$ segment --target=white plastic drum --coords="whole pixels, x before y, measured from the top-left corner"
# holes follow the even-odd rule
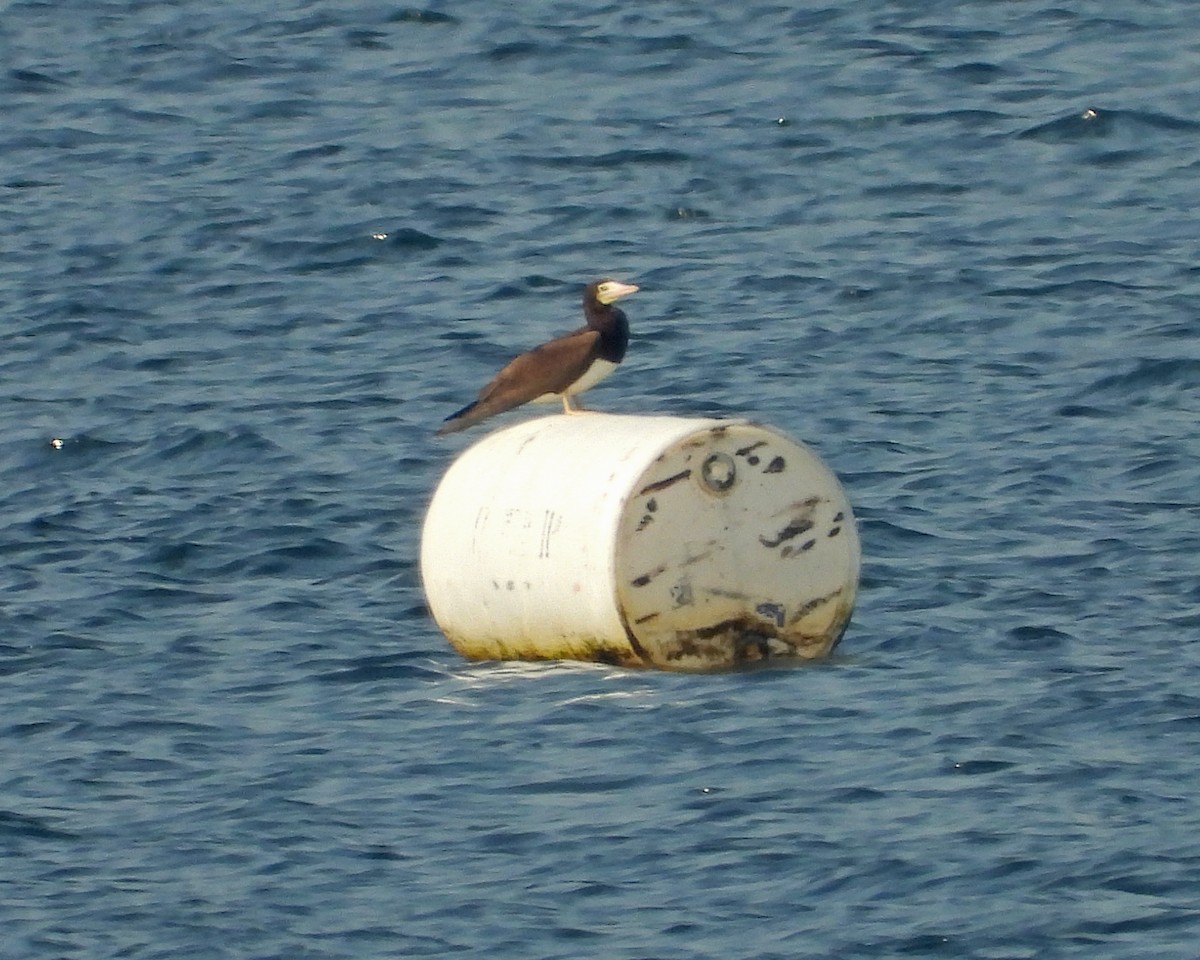
[[[428,605],[436,622],[457,650],[474,659],[572,659],[686,670],[723,668],[770,657],[811,658],[826,655],[839,640],[850,618],[859,578],[860,550],[854,516],[838,480],[807,447],[768,428],[745,421],[585,414],[534,419],[490,434],[464,452],[449,468],[430,504],[422,533],[421,570]]]

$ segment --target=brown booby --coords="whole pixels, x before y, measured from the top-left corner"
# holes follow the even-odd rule
[[[624,312],[612,305],[616,300],[639,290],[638,286],[603,278],[588,285],[582,298],[586,324],[582,328],[554,339],[513,359],[480,392],[477,399],[446,419],[436,434],[443,435],[465,429],[490,417],[529,402],[554,402],[561,399],[565,414],[584,409],[575,398],[611,373],[624,357],[629,339],[629,326]]]

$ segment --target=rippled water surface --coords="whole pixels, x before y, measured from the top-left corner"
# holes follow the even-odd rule
[[[492,4],[24,2],[0,13],[0,369],[4,440],[0,458],[0,916],[8,958],[826,958],[1195,958],[1200,937],[1200,653],[1200,358],[1196,212],[1200,207],[1200,33],[1193,3],[1022,2],[769,4]],[[842,479],[861,521],[865,566],[855,619],[832,660],[810,668],[689,677],[575,664],[470,664],[455,655],[425,613],[415,560],[422,508],[451,457],[481,431],[435,443],[430,432],[514,352],[576,325],[579,289],[602,273],[638,282],[629,359],[590,399],[610,411],[754,416],[810,443]]]

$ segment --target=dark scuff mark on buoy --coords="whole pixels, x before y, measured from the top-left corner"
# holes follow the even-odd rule
[[[844,632],[848,616],[835,624],[833,633],[810,636],[792,633],[768,620],[744,615],[694,629],[674,631],[673,645],[663,650],[664,665],[674,669],[707,671],[733,668],[771,660],[809,660],[828,655]],[[838,591],[821,602],[825,602],[842,592]]]
[[[670,590],[671,596],[676,608],[688,606],[692,606],[695,602],[692,584],[690,580],[684,578],[677,582]]]
[[[656,499],[652,497],[645,503],[645,514],[641,517],[637,526],[635,532],[641,532],[655,520],[653,514],[657,511],[658,507]]]
[[[690,477],[693,470],[688,468],[662,480],[656,481],[648,485],[638,492],[638,496],[644,496],[649,494],[658,492]]]
[[[640,625],[646,623],[659,617],[659,612],[652,612],[635,619],[634,623]]]
[[[760,632],[763,625],[757,621],[744,617],[737,617],[706,626],[688,630],[679,630],[675,632],[675,637],[678,642],[685,643],[698,640],[703,641],[727,637],[733,634],[749,632]]]
[[[815,525],[809,515],[796,518],[789,523],[772,538],[768,538],[760,535],[758,539],[763,546],[772,549],[810,530]]]
[[[547,510],[544,515],[538,556],[540,560],[550,558],[550,547],[553,535],[561,528],[561,516],[554,511]]]
[[[786,618],[786,610],[784,606],[778,603],[772,602],[762,602],[757,605],[754,612],[760,616],[768,618],[772,620],[777,628],[783,628]]]
[[[664,564],[635,578],[630,582],[632,587],[643,587],[647,585],[656,577],[663,573],[667,569],[667,565]]]
[[[796,612],[789,618],[789,624],[796,623],[819,608],[839,598],[843,592],[843,588],[839,587],[828,594],[814,599],[798,608]]]
[[[700,628],[676,631],[674,648],[666,659],[677,665],[684,661],[691,661],[703,670],[726,668],[740,664],[765,660],[791,652],[790,644],[778,636],[776,630],[769,624],[747,617],[738,617]]]
[[[839,535],[841,531],[841,526],[835,526],[827,534],[828,538],[833,538]]]
[[[736,450],[735,452],[737,456],[746,457],[755,450],[767,445],[767,441],[761,440],[754,443]]]
[[[785,459],[781,456],[775,456],[763,471],[764,474],[774,474],[784,472],[786,465]]]
[[[752,598],[750,595],[740,591],[729,590],[724,588],[705,588],[703,592],[711,596],[740,601],[748,601]]]
[[[772,538],[759,535],[759,541],[763,546],[772,549],[810,530],[815,525],[812,516],[817,506],[822,500],[818,497],[811,497],[795,502],[787,509],[792,513],[792,519]],[[788,556],[796,551],[789,551],[783,555]]]
[[[641,644],[629,623],[626,613],[623,608],[619,608],[618,612],[620,623],[631,649],[640,660],[642,666],[653,666],[653,659]],[[631,664],[625,663],[621,665],[629,666]]]
[[[538,439],[538,434],[529,434],[518,446],[516,452],[516,456],[520,456],[529,445]]]

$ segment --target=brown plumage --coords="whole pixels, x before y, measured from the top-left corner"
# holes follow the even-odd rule
[[[529,402],[552,402],[561,399],[566,414],[581,409],[575,397],[608,375],[624,357],[629,337],[628,322],[624,312],[612,305],[617,299],[638,291],[638,286],[605,279],[590,283],[584,292],[583,303],[586,324],[582,328],[554,339],[513,359],[480,392],[477,399],[446,419],[436,434],[443,435],[465,429],[490,417]]]

